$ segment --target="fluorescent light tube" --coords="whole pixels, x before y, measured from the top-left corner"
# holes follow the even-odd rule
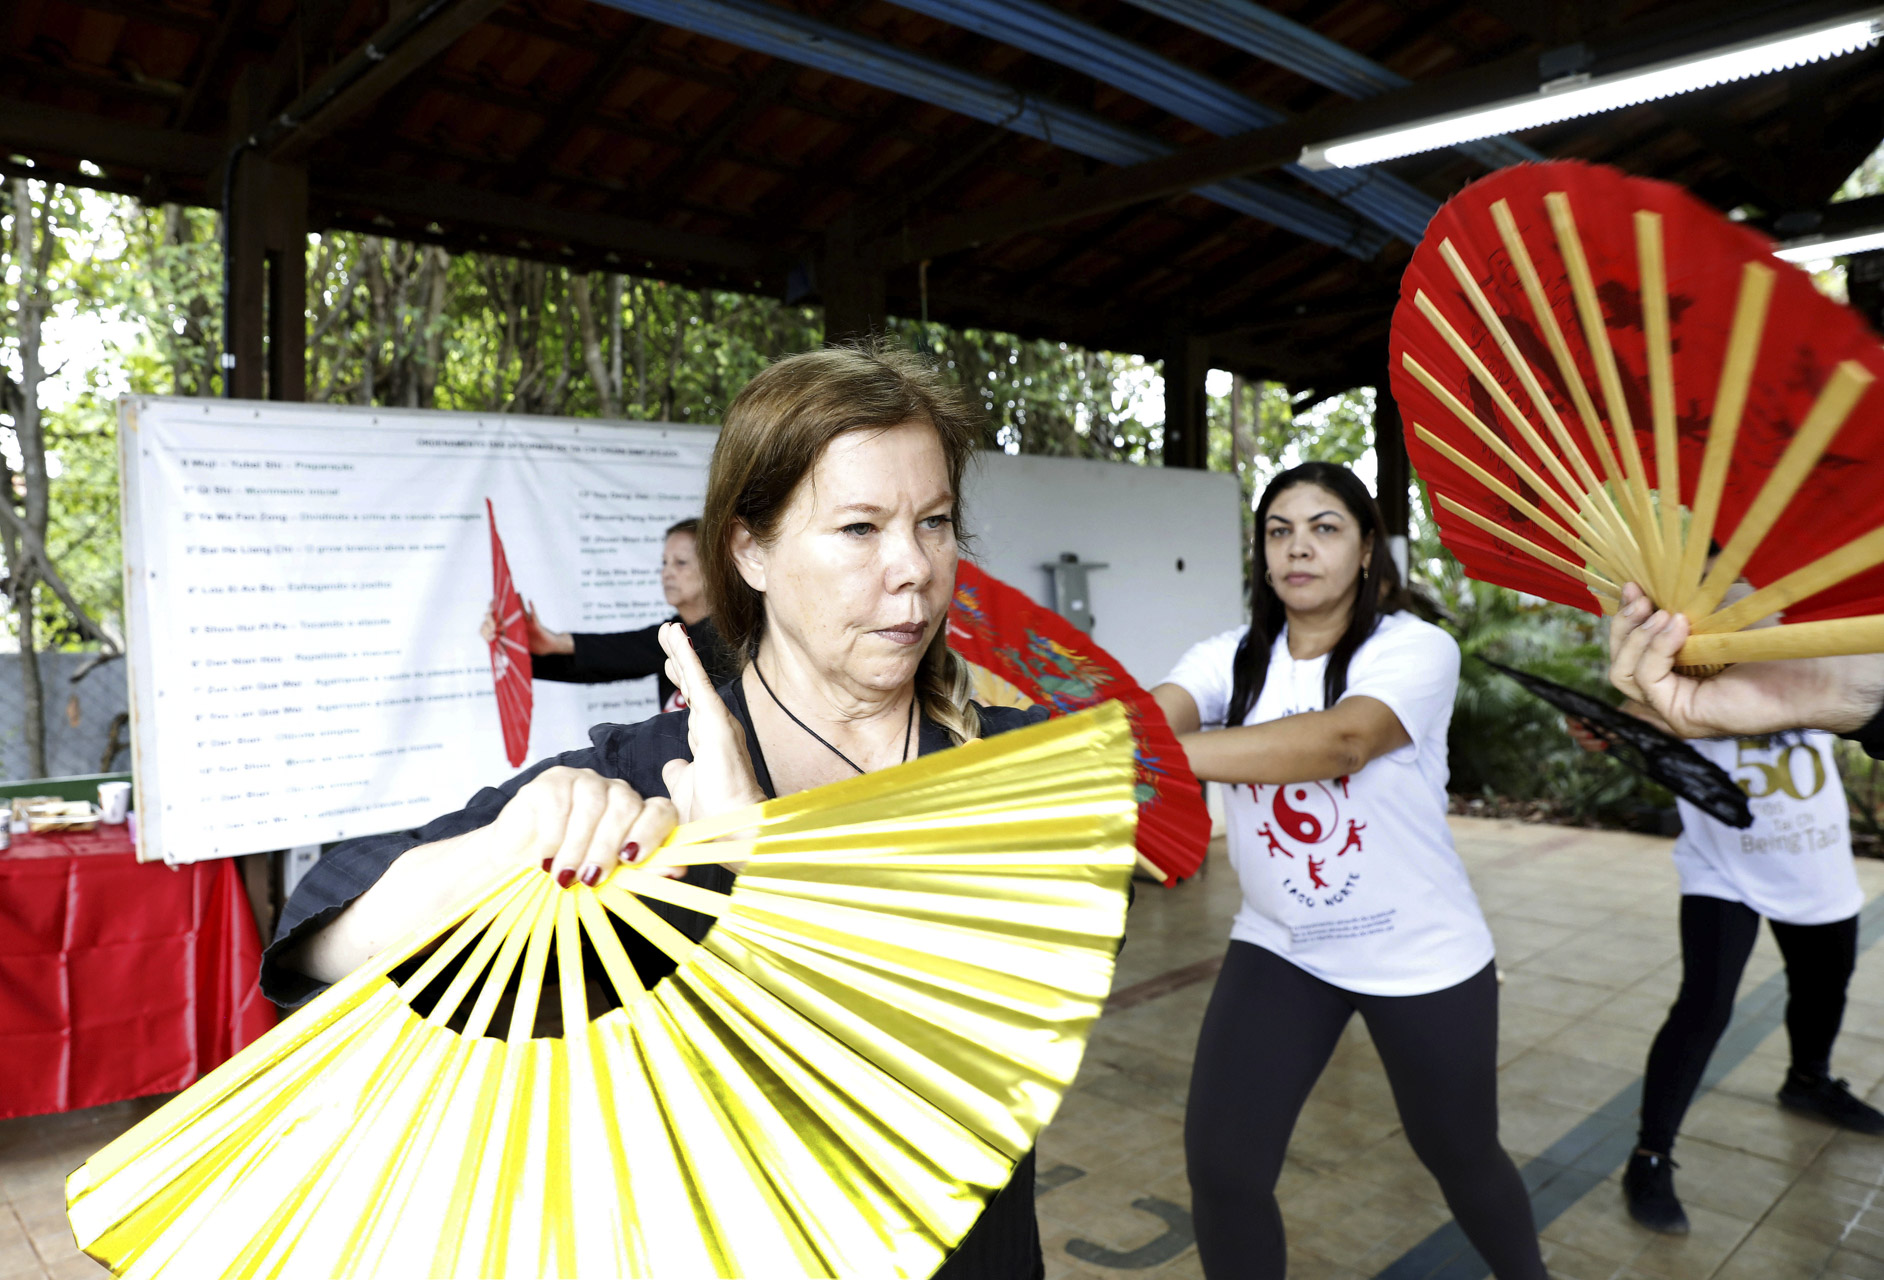
[[[1632,71],[1591,78],[1574,77],[1541,87],[1536,93],[1483,107],[1305,147],[1299,162],[1309,169],[1361,166],[1613,110],[1850,53],[1874,45],[1884,32],[1884,8]]]
[[[1790,262],[1818,261],[1878,250],[1884,250],[1884,228],[1831,239],[1806,240],[1787,242],[1775,250],[1774,256]]]

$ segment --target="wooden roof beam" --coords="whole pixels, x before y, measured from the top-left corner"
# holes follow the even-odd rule
[[[377,209],[447,225],[480,226],[533,239],[642,258],[686,261],[754,276],[783,271],[788,264],[770,247],[665,227],[652,222],[613,215],[552,206],[536,201],[474,188],[382,173],[355,178],[316,172],[311,185],[312,200],[329,204]]]
[[[535,179],[541,168],[563,152],[575,130],[594,121],[609,91],[641,56],[660,30],[656,24],[642,23],[634,27],[598,58],[574,93],[561,105],[547,109],[549,118],[534,139],[528,153],[515,161],[505,176],[504,185],[512,190],[523,190]]]
[[[17,151],[65,156],[113,167],[200,177],[211,172],[222,160],[222,145],[217,138],[140,125],[37,103],[30,110],[0,111],[0,146]]]
[[[1537,54],[1527,50],[1469,70],[1421,82],[1371,98],[1330,104],[1283,124],[1200,145],[1135,165],[1113,168],[1084,182],[1069,184],[991,208],[918,223],[885,241],[880,250],[887,264],[937,258],[982,244],[1133,204],[1156,200],[1232,178],[1268,171],[1294,162],[1303,146],[1440,114],[1483,106],[1538,88]],[[1712,45],[1783,27],[1836,0],[1811,0],[1745,21],[1714,23]],[[1628,48],[1637,62],[1649,53],[1645,43],[1651,34],[1687,43],[1695,38],[1687,27],[1672,36],[1665,20],[1606,33],[1599,56],[1619,62]]]
[[[1163,199],[1231,178],[1269,171],[1295,162],[1305,145],[1421,117],[1489,103],[1536,87],[1535,57],[1520,55],[1490,65],[1363,100],[1339,102],[1305,114],[1283,124],[1192,147],[1137,165],[1113,168],[1081,182],[1067,184],[995,207],[918,223],[885,241],[881,251],[889,263],[905,263],[940,257],[988,242],[1140,203]]]
[[[281,112],[255,137],[255,145],[273,160],[291,162],[304,159],[313,146],[373,104],[406,77],[455,44],[458,39],[503,5],[506,0],[428,0],[410,5]]]

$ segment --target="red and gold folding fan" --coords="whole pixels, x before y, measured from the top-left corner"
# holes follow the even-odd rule
[[[497,631],[489,646],[500,719],[508,762],[513,767],[520,767],[527,757],[533,707],[532,666],[527,640],[527,625],[522,599],[514,583],[497,527],[489,498],[486,502],[490,526],[493,573],[493,594]]]
[[[1125,707],[1135,738],[1139,814],[1135,845],[1145,861],[1167,886],[1198,871],[1205,856],[1212,826],[1202,791],[1157,704],[1110,655],[1056,613],[1041,606],[1016,589],[963,560],[959,566],[949,625],[949,646],[975,669],[975,698],[987,705],[1048,706],[1058,716],[1116,699]]]
[[[1577,162],[1557,162],[1504,169],[1466,188],[1436,215],[1406,272],[1391,337],[1393,391],[1407,425],[1410,456],[1431,487],[1444,541],[1473,576],[1592,611],[1613,611],[1623,582],[1637,582],[1657,606],[1686,614],[1694,633],[1678,659],[1692,669],[1742,661],[1884,650],[1884,530],[1878,509],[1884,449],[1884,347],[1855,313],[1821,295],[1804,272],[1774,257],[1770,240],[1722,216],[1677,187]],[[1743,576],[1755,589],[1722,607],[1731,587]]]

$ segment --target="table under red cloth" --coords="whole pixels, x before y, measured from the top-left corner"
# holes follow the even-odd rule
[[[227,858],[179,867],[137,863],[124,826],[102,826],[94,833],[13,837],[12,849],[0,852],[0,1118],[64,1111],[185,1087],[274,1026],[276,1014],[257,986],[261,942],[237,869]]]

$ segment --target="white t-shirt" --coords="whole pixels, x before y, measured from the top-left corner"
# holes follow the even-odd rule
[[[1856,915],[1865,904],[1851,849],[1847,802],[1828,732],[1808,731],[1774,740],[1763,738],[1696,740],[1690,745],[1729,773],[1748,795],[1754,823],[1741,830],[1715,820],[1691,804],[1678,800],[1683,829],[1673,851],[1683,893],[1741,902],[1768,919],[1799,925],[1831,923]]]
[[[1227,786],[1228,849],[1245,894],[1231,937],[1269,949],[1331,984],[1366,995],[1416,995],[1441,990],[1470,978],[1493,959],[1493,941],[1447,826],[1448,730],[1460,669],[1460,652],[1450,635],[1404,611],[1381,617],[1376,631],[1351,658],[1345,697],[1368,696],[1390,707],[1412,740],[1348,777],[1321,782]],[[1234,654],[1247,628],[1239,628],[1193,645],[1167,679],[1190,693],[1206,726],[1222,725],[1229,712]],[[1286,630],[1275,642],[1262,693],[1243,723],[1256,724],[1323,708],[1326,657],[1297,662],[1288,651]]]

